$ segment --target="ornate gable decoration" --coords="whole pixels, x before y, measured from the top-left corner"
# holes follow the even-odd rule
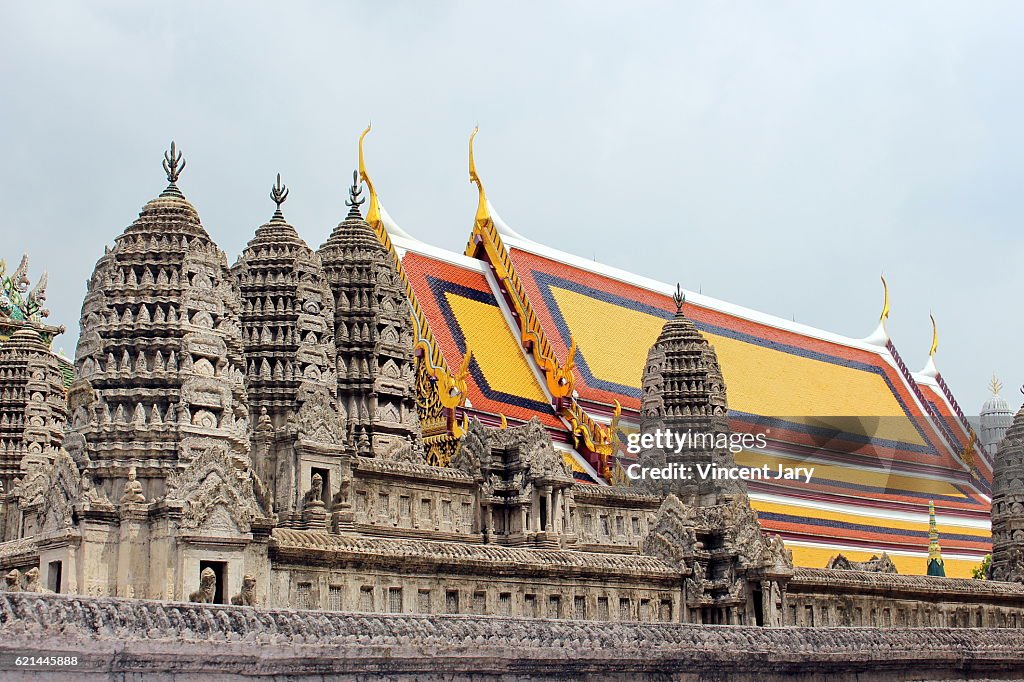
[[[459,443],[457,451],[452,458],[450,466],[463,471],[477,478],[481,477],[484,464],[490,461],[490,448],[488,432],[478,419],[474,418],[469,421],[468,428]]]
[[[183,471],[174,474],[168,478],[168,500],[180,500],[185,503],[181,524],[182,528],[202,528],[249,533],[253,520],[264,516],[253,490],[253,482],[247,471],[237,465],[226,444],[218,443],[209,447],[193,459]]]
[[[326,390],[311,387],[307,388],[303,387],[300,391],[301,404],[296,417],[298,434],[301,439],[332,445],[344,445],[345,437],[341,417]]]
[[[692,556],[697,544],[695,522],[696,514],[694,508],[686,506],[674,494],[669,494],[662,503],[658,511],[652,530],[644,540],[643,549],[644,554],[657,557],[674,566],[683,568]]]
[[[81,478],[77,466],[66,451],[60,449],[50,470],[48,487],[43,495],[43,503],[41,529],[45,531],[71,528],[73,520],[73,503],[79,499],[82,491]]]
[[[508,450],[517,450],[521,464],[529,480],[543,480],[555,482],[573,482],[572,472],[560,454],[555,450],[549,434],[536,416],[524,425],[517,427],[492,431],[491,438],[495,446]]]

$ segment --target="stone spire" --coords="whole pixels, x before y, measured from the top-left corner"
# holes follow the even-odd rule
[[[40,463],[52,463],[57,450],[62,446],[67,415],[65,400],[64,379],[59,362],[36,329],[24,327],[13,333],[9,339],[0,346],[0,481],[9,492],[14,477],[20,475],[24,459],[28,456],[38,459]]]
[[[334,329],[337,350],[338,400],[347,417],[347,430],[357,436],[364,431],[368,434],[373,451],[380,454],[406,444],[411,440],[419,447],[420,427],[415,405],[416,393],[411,319],[402,284],[389,255],[369,224],[364,221],[359,210],[361,190],[355,175],[348,202],[349,212],[318,251],[334,295]]]
[[[137,219],[116,239],[115,245],[100,258],[89,281],[81,315],[81,333],[75,358],[76,379],[69,392],[70,429],[65,446],[81,467],[89,462],[110,498],[117,499],[133,465],[149,499],[163,496],[165,479],[205,450],[219,446],[245,461],[248,450],[248,418],[240,324],[240,298],[225,257],[203,227],[196,211],[175,184],[186,164],[173,142],[163,164],[169,184],[164,191],[144,206]]]
[[[674,448],[644,453],[641,459],[645,465],[656,466],[660,463],[676,463],[690,468],[694,478],[687,481],[676,480],[668,487],[685,501],[695,503],[712,503],[717,492],[742,488],[741,484],[699,480],[695,468],[697,464],[712,462],[717,465],[733,466],[733,459],[728,450],[715,442],[728,437],[727,407],[725,385],[714,349],[682,310],[685,298],[678,284],[674,299],[677,309],[675,316],[667,322],[648,354],[642,381],[640,429],[642,433],[671,432],[676,437],[691,433],[695,440],[676,453]]]
[[[992,394],[985,402],[979,414],[980,420],[980,439],[986,451],[990,456],[996,452],[1013,419],[1013,413],[1005,399],[999,395],[1003,385],[994,374],[988,386]]]
[[[997,580],[1024,582],[1024,406],[1015,416],[995,456],[993,467],[993,492],[991,508],[992,544],[991,578]]]
[[[245,351],[246,383],[254,429],[253,458],[258,475],[274,489],[275,509],[294,512],[299,485],[294,465],[296,437],[338,447],[344,443],[344,431],[336,400],[336,361],[333,296],[318,255],[300,238],[295,228],[285,220],[281,207],[289,194],[279,175],[270,195],[277,207],[270,221],[260,226],[232,269],[242,295],[242,333]],[[266,439],[269,427],[278,431],[272,442]]]

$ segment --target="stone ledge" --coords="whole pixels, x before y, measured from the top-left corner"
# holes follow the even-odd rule
[[[788,588],[792,592],[821,588],[833,590],[837,586],[848,587],[861,592],[881,592],[906,591],[955,596],[960,598],[982,596],[1018,599],[1024,604],[1024,584],[1009,582],[928,576],[905,575],[874,572],[808,568],[797,568]],[[844,595],[852,594],[844,591]]]
[[[696,679],[856,679],[863,680],[902,679],[912,672],[915,679],[960,679],[978,676],[1007,679],[1024,676],[1024,639],[1018,629],[770,628],[522,619],[474,616],[435,616],[254,609],[242,607],[78,596],[1,593],[0,598],[0,651],[7,656],[25,651],[80,654],[82,661],[76,672],[115,673],[138,672],[174,675],[222,674],[279,675],[289,679],[316,679],[325,674],[387,674],[392,679],[527,679],[561,674],[580,679]]]
[[[503,572],[520,571],[528,567],[551,571],[590,571],[605,575],[627,572],[632,576],[677,580],[682,576],[679,571],[656,557],[632,554],[584,552],[570,550],[540,549],[484,544],[338,535],[321,532],[278,528],[273,531],[271,546],[277,556],[285,557],[297,552],[307,558],[312,551],[329,554],[332,560],[360,560],[374,562],[415,559],[443,563],[456,563],[461,567],[478,566],[492,568],[498,567]]]

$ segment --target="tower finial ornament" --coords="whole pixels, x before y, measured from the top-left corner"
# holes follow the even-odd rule
[[[685,295],[681,288],[681,284],[677,283],[677,287],[675,292],[672,297],[677,309],[677,314],[682,314],[682,308],[685,302]]]
[[[181,151],[177,149],[174,141],[172,139],[169,151],[165,152],[162,166],[165,171],[167,179],[171,184],[175,183],[186,166],[186,162],[183,158]]]
[[[287,199],[289,192],[288,188],[282,184],[280,172],[276,177],[276,182],[271,191],[270,195],[277,207],[277,210],[280,211],[280,207]]]
[[[988,387],[994,396],[998,396],[1003,386],[1002,382],[1001,382],[994,373]]]
[[[353,183],[349,189],[349,199],[344,203],[351,208],[346,219],[352,219],[361,220],[362,216],[359,208],[366,200],[360,197],[362,190],[359,179],[359,171],[353,171]]]

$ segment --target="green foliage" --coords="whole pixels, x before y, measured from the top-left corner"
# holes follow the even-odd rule
[[[986,580],[988,575],[992,559],[991,554],[987,554],[984,558],[980,565],[972,569],[972,579]]]

